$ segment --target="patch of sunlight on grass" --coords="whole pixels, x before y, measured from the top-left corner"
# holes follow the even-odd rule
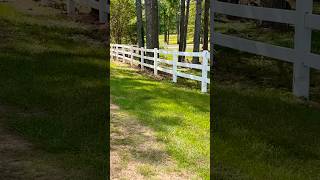
[[[180,167],[188,168],[195,172],[204,179],[209,179],[209,114],[210,110],[209,103],[209,95],[200,93],[198,89],[191,89],[176,87],[176,84],[170,82],[165,80],[157,81],[147,76],[143,77],[139,72],[130,68],[126,65],[111,63],[111,92],[112,98],[115,103],[145,124],[153,128],[156,132],[158,138],[167,144],[167,150],[172,157],[178,161]]]

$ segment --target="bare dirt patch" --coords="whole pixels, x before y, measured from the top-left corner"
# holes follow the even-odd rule
[[[12,132],[8,129],[5,122],[7,121],[6,117],[11,114],[16,114],[22,117],[31,116],[42,116],[46,113],[43,112],[33,111],[28,112],[17,109],[13,107],[2,105],[0,103],[0,169],[0,175],[1,179],[11,180],[26,179],[26,180],[33,179],[48,179],[53,180],[64,179],[66,176],[64,170],[58,166],[47,162],[44,159],[43,152],[39,151],[36,147],[26,140],[19,135]]]
[[[111,148],[110,152],[111,166],[111,179],[117,180],[124,179],[170,179],[172,180],[201,179],[190,172],[180,169],[175,162],[167,153],[165,148],[165,144],[157,139],[154,131],[151,129],[143,125],[137,120],[120,110],[120,109],[117,105],[110,103],[111,115]]]

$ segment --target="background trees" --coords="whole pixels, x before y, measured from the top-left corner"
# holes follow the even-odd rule
[[[206,0],[207,5],[203,8],[205,4],[203,0],[125,0],[111,0],[111,41],[115,43],[123,43],[136,44],[140,47],[155,48],[160,46],[163,48],[163,44],[176,44],[169,39],[175,38],[179,41],[177,42],[180,51],[187,51],[187,43],[192,42],[191,36],[195,44],[193,48],[195,52],[200,50],[201,39],[206,43],[208,43],[208,9],[209,0]],[[181,56],[178,60],[182,61],[184,60]],[[201,21],[203,21],[204,26],[201,26]],[[194,62],[198,62],[196,58]],[[159,39],[163,40],[160,43]],[[205,16],[202,18],[202,14]],[[205,47],[208,46],[204,44]]]
[[[134,43],[138,42],[134,35],[137,34],[136,31],[135,22],[133,21],[133,17],[135,17],[134,5],[134,1],[132,0],[111,0],[110,14],[111,18],[110,19],[111,41],[117,43],[121,44],[122,43]]]
[[[179,0],[162,0],[164,1],[159,1],[160,9],[159,8],[160,14],[160,34],[163,34],[164,36],[164,42],[168,44],[170,44],[170,34],[176,34],[179,30],[179,19],[178,21],[179,15]]]

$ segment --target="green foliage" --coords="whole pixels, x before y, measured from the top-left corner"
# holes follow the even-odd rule
[[[179,13],[179,1],[177,0],[165,0],[159,2],[160,7],[159,8],[160,14],[159,19],[160,17],[160,34],[164,33],[166,30],[172,32],[176,32],[176,23]]]
[[[110,14],[111,18],[110,19],[111,37],[111,41],[114,43],[120,43],[118,44],[125,43],[134,43],[134,45],[137,41],[136,22],[135,5],[134,0],[111,0]]]

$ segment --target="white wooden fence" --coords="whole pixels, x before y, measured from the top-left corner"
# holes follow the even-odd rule
[[[99,22],[102,23],[106,23],[107,19],[107,11],[108,9],[107,4],[107,0],[98,0],[100,1],[94,0],[67,0],[67,11],[69,15],[74,15],[75,13],[76,7],[76,3],[77,3],[88,6],[89,7],[99,10]]]
[[[249,40],[215,32],[214,35],[214,43],[223,46],[235,49],[269,57],[293,63],[293,92],[295,96],[309,98],[309,90],[310,68],[320,69],[320,55],[311,53],[311,40],[312,30],[320,30],[320,15],[313,14],[313,0],[296,0],[296,10],[290,10],[267,8],[220,2],[216,0],[212,0],[214,9],[214,12],[218,13],[246,18],[255,19],[263,21],[277,22],[280,23],[291,24],[295,26],[294,48],[288,48],[272,45],[265,43]]]
[[[210,57],[209,51],[197,52],[186,52],[168,51],[155,48],[156,49],[149,49],[134,47],[134,46],[115,44],[111,44],[110,54],[112,59],[117,60],[121,59],[123,62],[127,62],[133,65],[140,65],[141,69],[144,69],[144,67],[148,67],[153,69],[155,75],[157,75],[159,70],[166,73],[172,74],[172,80],[176,83],[178,77],[181,77],[198,81],[201,81],[201,92],[207,92],[208,86],[206,85],[210,84],[210,80],[208,77],[208,71],[210,71],[210,66],[208,66],[208,62]],[[198,57],[202,60],[202,64],[194,64],[182,62],[178,62],[178,56],[194,57]],[[178,68],[180,67],[201,70],[201,76],[198,76],[181,72]],[[161,59],[161,55],[172,55],[173,59],[171,60]],[[145,60],[149,60],[153,62],[152,64],[145,63]],[[162,63],[166,66],[161,66]],[[170,70],[168,66],[172,67]],[[152,56],[149,54],[152,53]]]

